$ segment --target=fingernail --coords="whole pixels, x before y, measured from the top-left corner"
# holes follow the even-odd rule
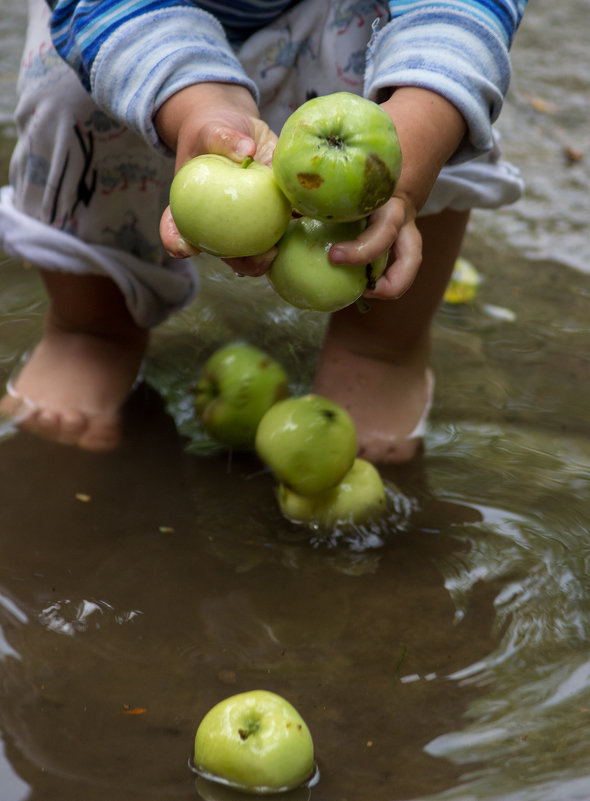
[[[170,256],[178,259],[187,258],[193,255],[197,252],[195,248],[188,243],[185,239],[179,236],[176,240],[174,250],[167,250]]]
[[[237,143],[236,148],[236,153],[241,156],[247,156],[252,155],[252,148],[251,141],[247,139],[242,139]]]
[[[329,258],[332,263],[344,263],[346,260],[345,253],[337,247],[331,247],[329,254]]]

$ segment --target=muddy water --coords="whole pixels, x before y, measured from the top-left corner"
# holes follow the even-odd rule
[[[213,450],[192,418],[189,391],[204,357],[217,345],[239,335],[267,348],[285,362],[295,392],[308,387],[324,322],[320,316],[302,317],[279,303],[262,282],[231,280],[212,263],[203,264],[203,291],[196,304],[156,332],[142,384],[126,408],[126,440],[118,453],[94,457],[4,430],[0,446],[0,797],[4,801],[167,801],[199,798],[186,762],[198,720],[215,701],[234,692],[261,686],[282,693],[298,707],[312,729],[322,776],[312,801],[472,801],[588,801],[590,722],[590,549],[589,296],[588,54],[580,22],[590,9],[588,1],[559,4],[536,0],[521,30],[514,53],[515,79],[500,127],[507,156],[521,165],[528,186],[526,198],[511,210],[475,214],[464,250],[485,278],[474,304],[441,308],[436,327],[435,359],[437,390],[424,460],[411,468],[384,471],[390,494],[390,514],[381,526],[321,540],[289,525],[276,510],[271,479],[250,455],[232,457]],[[34,273],[7,259],[2,264],[0,306],[0,378],[5,379],[39,334],[45,301]],[[1,20],[0,170],[5,176],[13,134],[9,117],[23,23],[20,3],[4,3]]]

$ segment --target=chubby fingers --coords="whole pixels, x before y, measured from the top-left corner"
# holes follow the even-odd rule
[[[415,222],[412,221],[403,226],[393,248],[389,265],[384,273],[378,280],[374,289],[364,293],[366,298],[387,299],[395,299],[401,297],[411,286],[417,274],[422,262],[422,239]]]
[[[330,261],[334,264],[365,264],[370,262],[390,250],[397,238],[405,220],[405,210],[402,202],[395,198],[394,197],[370,216],[369,223],[364,231],[359,234],[355,240],[335,243],[330,250]]]
[[[277,253],[277,248],[275,246],[265,253],[247,257],[222,259],[239,276],[259,277],[268,271]]]
[[[247,119],[249,134],[244,131],[245,120],[236,120],[235,126],[224,121],[206,123],[200,130],[197,143],[192,142],[190,148],[182,148],[180,141],[177,153],[177,169],[195,155],[195,151],[199,153],[212,153],[224,156],[238,162],[247,157],[252,157],[261,163],[270,166],[276,144],[277,138],[265,122],[256,118]]]
[[[251,136],[238,129],[219,122],[212,122],[204,125],[200,131],[196,142],[189,140],[185,143],[181,137],[179,139],[176,162],[177,169],[196,155],[200,154],[211,153],[224,156],[238,162],[249,156],[253,157],[256,152],[256,142]]]
[[[160,222],[159,231],[161,240],[168,254],[174,258],[185,258],[195,255],[200,252],[184,239],[179,232],[174,222],[169,205],[163,213]]]

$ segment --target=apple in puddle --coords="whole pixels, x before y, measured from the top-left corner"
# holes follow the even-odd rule
[[[323,528],[332,528],[338,525],[354,524],[359,525],[367,523],[383,514],[386,508],[386,495],[384,485],[379,472],[372,464],[358,457],[349,471],[336,486],[312,496],[302,496],[283,484],[278,485],[277,495],[280,509],[284,516],[296,523],[317,524]]]
[[[354,240],[366,227],[366,220],[341,223],[329,223],[307,217],[301,217],[291,221],[277,245],[278,252],[266,274],[269,282],[282,298],[297,308],[322,312],[334,312],[356,302],[368,288],[373,288],[377,279],[383,274],[387,263],[387,253],[370,263],[361,265],[345,264],[331,264],[329,257],[329,250],[335,242]]]
[[[401,153],[395,125],[387,113],[377,103],[348,92],[337,92],[308,100],[288,117],[280,133],[273,157],[272,169],[279,185],[296,210],[303,215],[327,221],[349,221],[366,217],[386,202],[393,194],[401,172]]]
[[[265,252],[272,248],[282,235],[291,217],[291,205],[278,186],[271,168],[248,158],[239,163],[221,155],[205,154],[194,158],[182,166],[173,179],[170,190],[170,206],[173,219],[180,234],[197,249],[222,258],[253,256]]]
[[[309,394],[279,401],[266,412],[259,424],[255,439],[255,447],[259,456],[269,467],[278,481],[301,495],[307,496],[314,495],[337,485],[351,468],[356,457],[357,447],[356,427],[351,417],[343,407],[319,395]]]
[[[237,342],[218,349],[206,362],[195,389],[194,406],[203,427],[208,434],[226,446],[238,449],[253,448],[258,425],[263,416],[275,402],[288,396],[288,376],[280,363],[258,348],[246,343]]]
[[[194,767],[197,773],[251,793],[264,793],[284,791],[295,788],[311,778],[315,770],[313,742],[309,729],[297,710],[283,697],[265,690],[254,690],[234,695],[219,702],[204,717],[197,730],[194,745]]]

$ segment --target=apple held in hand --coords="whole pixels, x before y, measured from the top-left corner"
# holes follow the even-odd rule
[[[401,154],[396,129],[390,117],[377,103],[347,92],[338,92],[309,100],[292,113],[281,130],[273,158],[273,169],[277,182],[296,210],[304,215],[327,221],[349,221],[366,217],[383,204],[392,196],[401,172]]]
[[[256,432],[255,445],[258,455],[270,467],[277,480],[301,495],[313,495],[337,485],[353,465],[357,449],[356,429],[353,420],[343,407],[321,396],[310,394],[280,401],[272,406],[263,417]]]
[[[207,361],[196,386],[194,404],[196,412],[208,434],[226,446],[241,449],[253,448],[257,427],[264,414],[275,402],[289,396],[287,373],[278,362],[256,347],[240,342],[230,344],[216,351]]]
[[[180,234],[197,249],[223,258],[251,256],[269,251],[283,234],[291,217],[291,205],[277,185],[271,168],[246,157],[241,164],[221,155],[206,154],[197,157],[184,164],[173,179],[170,191],[170,206],[173,219]]]
[[[301,217],[290,222],[285,233],[277,245],[278,253],[266,275],[273,288],[284,300],[301,309],[325,312],[333,312],[343,308],[358,300],[367,288],[372,288],[385,269],[387,261],[387,253],[369,264],[358,265],[346,264],[333,265],[329,259],[329,250],[335,242],[354,240],[366,227],[365,220],[342,223],[327,223],[307,217]]]
[[[371,463],[357,457],[349,471],[336,486],[312,496],[301,496],[281,483],[278,488],[277,495],[280,509],[285,517],[297,523],[316,524],[324,528],[332,528],[337,525],[354,524],[361,525],[375,519],[384,513],[386,508],[386,495],[384,485],[378,470]]]
[[[196,732],[194,747],[194,767],[198,773],[252,793],[265,793],[283,791],[295,788],[312,777],[315,770],[313,742],[307,725],[293,706],[278,694],[262,690],[255,690],[234,695],[218,703],[205,715]]]

